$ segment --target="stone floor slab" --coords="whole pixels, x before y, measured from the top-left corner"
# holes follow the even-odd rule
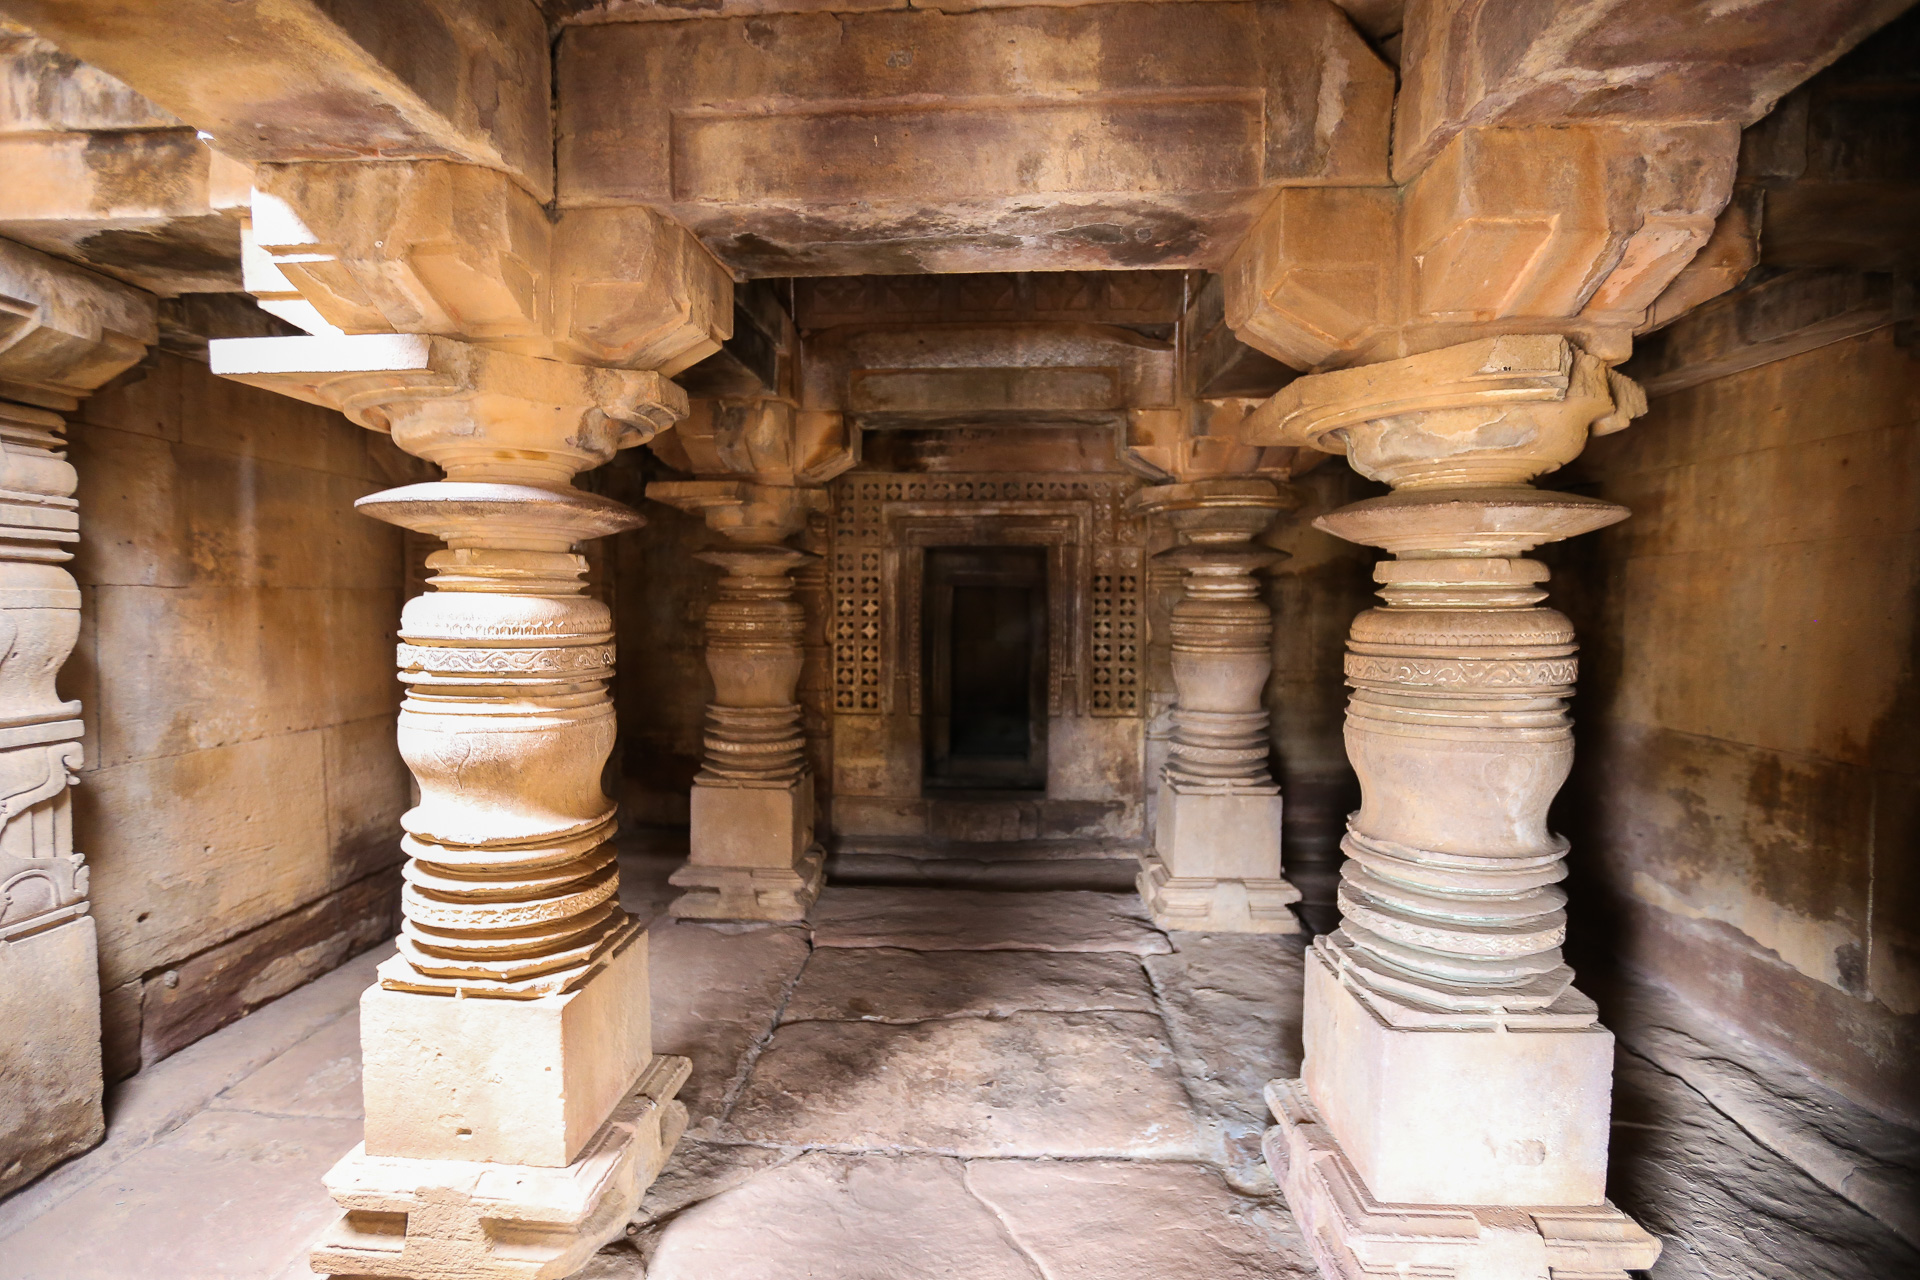
[[[810,953],[803,928],[796,926],[720,925],[678,921],[662,916],[649,927],[653,1052],[691,1058],[692,1074],[678,1096],[689,1108],[691,1133],[705,1132],[719,1119],[757,1051],[771,1033],[787,993]]]
[[[813,1152],[681,1214],[660,1232],[647,1265],[647,1280],[897,1280],[947,1276],[955,1280],[1047,1280],[1007,1237],[996,1215],[968,1191],[959,1160],[910,1156],[845,1156]]]
[[[689,1206],[741,1185],[766,1169],[790,1159],[795,1153],[767,1147],[734,1143],[715,1143],[684,1136],[674,1149],[662,1171],[647,1189],[634,1220],[642,1224],[671,1217]]]
[[[1159,995],[1182,1074],[1201,1120],[1206,1157],[1225,1166],[1234,1184],[1246,1190],[1272,1188],[1259,1142],[1270,1121],[1263,1094],[1268,1081],[1299,1074],[1304,939],[1294,936],[1178,932],[1170,935],[1175,949],[1171,955],[1147,957],[1144,963]]]
[[[339,1213],[320,1181],[325,1172],[361,1138],[358,1121],[211,1111],[200,1114],[0,1242],[0,1280],[252,1280],[279,1275],[304,1256],[311,1242]]]
[[[1310,1280],[1316,1273],[1283,1202],[1276,1196],[1250,1197],[1234,1193],[1215,1170],[1199,1164],[975,1160],[967,1165],[968,1188],[997,1212],[1012,1237],[1051,1280],[1279,1280],[1283,1277]]]
[[[919,951],[992,950],[1063,952],[1124,952],[1140,955],[1167,954],[1171,949],[1165,936],[1152,926],[1137,895],[1076,891],[1016,893],[902,888],[827,887],[809,915],[815,946],[845,948],[890,947]]]
[[[721,1134],[741,1141],[858,1150],[919,1150],[971,1156],[1038,1156],[1191,1159],[1198,1153],[1195,1121],[1159,1018],[1136,1013],[1022,1013],[1003,1019],[971,1018],[898,1025],[858,1022],[806,1022],[783,1025],[762,1053]]]
[[[328,1024],[216,1098],[210,1106],[217,1110],[241,1110],[264,1114],[361,1120],[364,1115],[360,1061],[358,1009]]]
[[[1139,960],[1125,954],[971,951],[917,952],[891,948],[821,948],[811,957],[786,1007],[782,1022],[813,1020],[880,1021],[902,1023],[957,1016],[1004,1016],[1023,1011],[1077,1012],[1101,1010],[1158,1011]]]

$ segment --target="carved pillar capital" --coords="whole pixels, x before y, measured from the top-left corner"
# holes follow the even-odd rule
[[[804,529],[811,514],[827,511],[828,499],[825,489],[760,483],[746,479],[659,481],[648,484],[647,497],[685,511],[701,513],[709,526],[735,543],[750,546],[775,546]]]

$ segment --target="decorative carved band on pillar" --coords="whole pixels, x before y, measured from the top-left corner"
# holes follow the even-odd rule
[[[1346,742],[1363,794],[1346,838],[1340,897],[1345,923],[1308,953],[1303,1079],[1273,1083],[1267,1155],[1328,1276],[1348,1276],[1410,1261],[1448,1273],[1539,1280],[1552,1272],[1612,1277],[1653,1264],[1660,1245],[1604,1199],[1613,1040],[1562,960],[1565,840],[1546,829],[1547,808],[1572,765],[1568,704],[1576,674],[1572,625],[1542,604],[1548,571],[1525,551],[1623,520],[1625,508],[1581,495],[1537,492],[1528,482],[1576,457],[1589,436],[1620,429],[1646,405],[1636,386],[1560,336],[1488,338],[1397,361],[1298,380],[1253,415],[1254,438],[1344,449],[1356,469],[1395,490],[1320,518],[1317,527],[1397,556],[1375,568],[1385,604],[1358,617],[1349,642]]]
[[[73,847],[72,788],[83,762],[81,703],[60,698],[55,681],[80,636],[82,595],[66,566],[80,537],[76,469],[65,459],[65,419],[86,396],[140,359],[157,338],[154,300],[144,293],[0,239],[0,1027],[0,1094],[0,1197],[96,1144],[104,1134],[99,971],[87,862]]]
[[[1186,543],[1154,558],[1185,571],[1184,594],[1171,612],[1171,662],[1176,691],[1168,758],[1162,774],[1153,852],[1144,857],[1138,887],[1157,923],[1173,929],[1292,933],[1300,928],[1289,907],[1301,894],[1281,876],[1281,796],[1269,772],[1268,714],[1261,699],[1272,669],[1272,616],[1254,574],[1285,555],[1250,541],[1270,525],[1276,512],[1298,505],[1292,494],[1259,478],[1225,478],[1142,489],[1129,501],[1132,509],[1162,515]]]
[[[823,886],[824,853],[814,841],[813,783],[797,691],[804,661],[805,617],[789,574],[818,558],[780,544],[805,525],[807,514],[824,506],[823,490],[732,481],[662,481],[649,486],[648,497],[699,512],[735,545],[698,555],[726,572],[705,621],[706,661],[716,689],[707,713],[704,762],[691,791],[690,859],[669,881],[688,890],[668,908],[683,919],[801,920]]]

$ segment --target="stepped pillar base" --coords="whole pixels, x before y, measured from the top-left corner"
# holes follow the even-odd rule
[[[804,773],[782,784],[766,785],[696,782],[691,795],[690,860],[670,877],[671,884],[690,890],[672,903],[668,911],[677,918],[771,921],[802,920],[823,885],[824,851],[813,842],[813,796],[811,775]]]
[[[557,1280],[581,1270],[600,1247],[620,1236],[687,1125],[686,1108],[673,1098],[691,1071],[687,1058],[656,1056],[575,1161],[562,1168],[491,1162],[370,1156],[360,1145],[326,1175],[327,1190],[346,1212],[313,1248],[311,1266],[336,1280],[361,1280],[375,1277],[414,1280]]]
[[[1265,1134],[1263,1150],[1323,1275],[1331,1280],[1394,1280],[1411,1275],[1436,1280],[1628,1280],[1627,1272],[1648,1269],[1660,1255],[1661,1243],[1605,1200],[1593,1206],[1484,1206],[1391,1204],[1375,1199],[1307,1097],[1301,1080],[1271,1083],[1266,1095],[1277,1124]]]
[[[1289,905],[1300,900],[1300,891],[1280,876],[1282,796],[1255,790],[1227,792],[1184,791],[1170,779],[1161,786],[1154,850],[1143,855],[1137,886],[1156,924],[1165,929],[1290,934],[1302,929]]]

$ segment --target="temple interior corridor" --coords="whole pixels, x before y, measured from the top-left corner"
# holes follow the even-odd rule
[[[0,1280],[1802,1280],[1920,1277],[1920,5],[1914,0],[0,0]]]

